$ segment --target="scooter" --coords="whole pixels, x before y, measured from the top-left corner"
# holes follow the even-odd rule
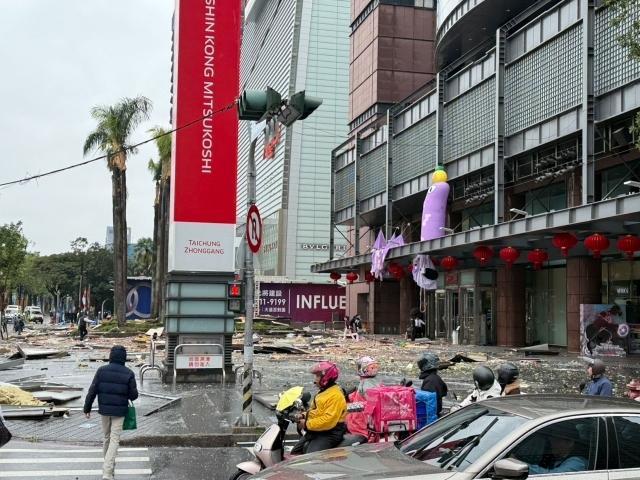
[[[309,393],[303,394],[303,387],[297,386],[286,391],[281,394],[275,410],[277,422],[267,428],[254,444],[253,448],[254,460],[241,463],[237,465],[237,471],[231,476],[229,480],[244,480],[258,473],[262,470],[277,464],[285,459],[284,443],[287,430],[291,423],[296,423],[300,414],[307,410],[310,397]]]

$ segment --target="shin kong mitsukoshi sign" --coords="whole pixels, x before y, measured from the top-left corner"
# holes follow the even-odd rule
[[[289,318],[295,322],[327,321],[343,319],[346,308],[346,288],[338,285],[322,284],[271,283],[261,282],[259,288],[260,292],[259,301],[259,314]]]
[[[182,271],[230,272],[234,270],[234,244],[236,213],[236,188],[238,119],[234,103],[238,95],[241,15],[241,0],[176,0],[174,31],[174,80],[173,128],[185,127],[173,134],[169,271]]]

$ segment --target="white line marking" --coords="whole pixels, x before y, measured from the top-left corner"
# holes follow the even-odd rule
[[[4,471],[0,472],[0,478],[29,477],[34,477],[40,479],[55,477],[72,476],[89,476],[93,477],[102,475],[102,470],[78,470],[56,471],[18,471],[8,472]],[[119,476],[126,475],[152,475],[152,469],[115,469],[115,475]]]
[[[61,449],[18,449],[4,448],[0,449],[0,455],[7,453],[55,453],[59,455],[63,454],[72,453],[101,453],[104,451],[101,449],[65,449],[62,446]],[[148,448],[119,448],[118,451],[119,453],[126,452],[144,452],[148,451]]]
[[[20,458],[0,459],[0,464],[38,464],[61,463],[103,463],[103,457],[91,457],[61,458],[57,457],[55,458]],[[115,462],[149,462],[149,457],[117,457]]]

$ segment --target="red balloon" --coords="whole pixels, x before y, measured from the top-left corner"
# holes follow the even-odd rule
[[[486,265],[490,261],[494,254],[491,248],[487,246],[482,245],[475,248],[473,252],[473,255],[476,259],[481,265]]]
[[[445,256],[440,260],[440,264],[446,271],[450,271],[456,268],[458,264],[458,261],[456,257],[450,256]]]
[[[506,263],[508,268],[511,268],[512,264],[520,257],[520,253],[515,247],[507,246],[509,247],[502,248],[499,253],[501,259]]]
[[[563,256],[567,257],[570,249],[576,245],[578,241],[577,237],[571,233],[564,232],[555,234],[553,238],[552,243],[555,247],[560,249]]]
[[[635,235],[628,234],[618,239],[617,246],[620,251],[626,254],[628,259],[632,260],[636,251],[640,250],[640,239]]]
[[[348,274],[347,272],[346,278],[350,284],[352,284],[357,280],[359,276],[357,273],[353,272],[349,272]]]
[[[548,260],[548,253],[544,250],[540,249],[536,249],[528,253],[528,260],[533,264],[534,270],[538,270],[542,267],[543,263]]]
[[[605,250],[609,247],[610,243],[608,239],[603,235],[599,233],[595,233],[584,240],[584,244],[586,248],[593,252],[594,258],[600,258],[601,252]]]

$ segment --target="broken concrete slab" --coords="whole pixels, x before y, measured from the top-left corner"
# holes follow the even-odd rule
[[[54,349],[43,349],[23,347],[19,345],[17,347],[22,357],[28,360],[58,357],[69,356],[68,352],[60,350]]]
[[[67,391],[63,392],[57,391],[44,390],[40,391],[33,392],[33,396],[37,399],[41,401],[47,402],[51,402],[57,405],[71,401],[82,397],[82,392],[72,391]]]
[[[20,358],[20,359],[11,360],[7,359],[0,359],[0,371],[4,370],[8,370],[14,368],[20,367],[20,366],[24,365],[25,360],[24,358]]]

